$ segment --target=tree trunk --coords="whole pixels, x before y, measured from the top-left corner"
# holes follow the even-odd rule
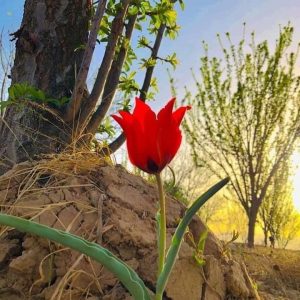
[[[26,83],[44,91],[47,96],[57,99],[70,96],[74,86],[76,72],[81,63],[83,50],[75,50],[86,43],[88,34],[88,25],[90,9],[88,0],[25,0],[24,13],[21,27],[14,35],[16,42],[16,52],[14,64],[12,71],[12,84],[19,83]],[[39,154],[53,153],[71,141],[72,124],[66,124],[56,115],[41,109],[37,109],[35,105],[24,105],[20,103],[9,107],[6,111],[4,119],[0,123],[0,174],[16,163],[33,158]]]
[[[268,245],[268,231],[266,230],[264,230],[264,244],[266,248]]]
[[[259,206],[256,202],[252,202],[252,204],[249,210],[250,210],[248,216],[249,221],[248,224],[248,246],[249,248],[253,248],[254,247],[255,233],[255,228],[257,217]]]

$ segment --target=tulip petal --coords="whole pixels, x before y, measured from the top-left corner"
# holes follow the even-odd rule
[[[139,133],[136,138],[137,138],[136,144],[139,144],[140,151],[139,152],[140,157],[144,157],[143,168],[149,169],[148,173],[154,173],[148,167],[148,160],[152,161],[151,165],[158,164],[159,161],[158,156],[156,144],[157,130],[157,123],[156,114],[151,109],[148,105],[138,98],[136,98],[136,104],[135,108],[133,112],[133,117],[137,125],[135,126],[139,127]]]
[[[136,104],[133,112],[133,116],[139,121],[142,126],[144,125],[146,117],[149,120],[153,121],[156,120],[156,116],[154,112],[151,109],[145,102],[138,98],[136,98]]]
[[[140,153],[142,153],[144,149],[140,149],[140,145],[136,143],[137,138],[135,137],[139,134],[135,131],[140,128],[137,124],[134,124],[134,120],[132,115],[129,113],[125,111],[119,111],[121,117],[117,115],[112,115],[115,121],[119,123],[119,124],[122,128],[126,137],[126,141],[129,157],[130,160],[133,165],[139,166],[140,162],[138,158],[140,157]]]
[[[180,125],[185,114],[187,110],[189,110],[192,108],[189,106],[184,106],[186,107],[181,107],[177,109],[177,110],[173,112],[173,118],[178,126]]]
[[[161,159],[160,164],[165,166],[171,162],[178,150],[180,146],[182,138],[181,133],[177,125],[173,122],[174,123],[169,125],[171,126],[165,127],[161,130],[160,131],[157,137],[157,142],[159,146],[159,151],[161,155]]]
[[[119,116],[117,115],[111,115],[114,120],[122,127],[123,131],[125,131],[126,125],[125,120]]]
[[[157,119],[160,120],[168,121],[171,117],[172,116],[172,112],[176,98],[172,98],[167,104],[166,106],[159,111]]]
[[[130,162],[142,170],[151,174],[159,173],[173,159],[179,148],[182,140],[181,132],[179,126],[185,113],[190,107],[188,106],[179,108],[173,113],[175,98],[171,99],[164,108],[160,110],[157,116],[151,108],[139,98],[136,98],[136,104],[132,114],[124,111],[120,111],[120,116],[116,115],[112,116],[121,126],[127,139],[127,146]]]
[[[129,121],[130,123],[132,119],[132,114],[128,113],[130,112],[124,111],[119,111],[119,113],[123,119],[127,122]]]

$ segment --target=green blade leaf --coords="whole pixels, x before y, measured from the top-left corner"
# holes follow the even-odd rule
[[[229,182],[229,178],[225,178],[216,184],[198,198],[186,212],[183,218],[180,222],[172,238],[171,244],[167,254],[165,265],[162,272],[159,276],[157,283],[157,289],[156,287],[157,293],[162,294],[165,288],[166,284],[171,272],[174,265],[186,230],[192,219],[197,212],[209,199]]]
[[[208,236],[208,230],[205,230],[200,236],[197,246],[197,250],[202,251],[204,251],[205,243]]]
[[[60,230],[54,229],[38,223],[10,215],[0,213],[0,224],[13,227],[22,232],[31,233],[58,243],[80,252],[92,258],[103,265],[117,277],[133,296],[135,300],[151,300],[147,289],[143,282],[134,270],[106,249],[95,243],[90,242],[78,236]]]

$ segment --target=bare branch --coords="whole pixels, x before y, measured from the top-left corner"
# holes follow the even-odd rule
[[[118,87],[119,79],[122,69],[127,53],[128,48],[127,41],[130,41],[135,24],[138,15],[134,15],[129,18],[128,23],[126,26],[125,40],[119,52],[116,60],[114,60],[110,69],[107,80],[105,85],[101,104],[98,107],[96,111],[93,115],[87,127],[87,133],[95,133],[99,125],[104,119],[106,114],[110,107],[115,95],[116,91]]]
[[[86,81],[88,74],[92,58],[97,40],[99,26],[105,11],[106,4],[107,0],[103,0],[98,2],[98,4],[96,12],[92,22],[92,27],[88,39],[80,69],[78,74],[76,80],[74,88],[71,99],[66,109],[66,113],[64,117],[65,121],[69,121],[74,120],[80,108],[82,102],[83,96],[85,89]]]
[[[145,102],[147,94],[147,93],[149,89],[154,69],[155,66],[153,65],[147,68],[144,80],[143,85],[140,92],[140,99],[144,100]],[[155,42],[151,52],[151,59],[157,60],[158,53],[166,26],[165,24],[162,24],[158,30]]]
[[[131,0],[122,0],[122,7],[116,15],[112,23],[111,31],[102,62],[97,75],[92,91],[90,95],[83,105],[83,107],[80,113],[78,124],[80,125],[80,129],[83,130],[86,128],[89,119],[95,107],[97,102],[103,91],[104,87],[106,81],[115,55],[116,47],[123,30],[124,24],[124,18]]]
[[[107,150],[107,154],[111,154],[114,153],[123,145],[126,140],[126,138],[123,132],[114,140],[114,141],[109,144]]]

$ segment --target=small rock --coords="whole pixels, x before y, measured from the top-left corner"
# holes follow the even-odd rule
[[[228,269],[225,276],[226,286],[227,284],[227,289],[233,297],[235,297],[238,299],[246,299],[250,296],[250,292],[245,281],[244,275],[240,265],[235,261],[231,260],[232,261],[229,261]]]
[[[207,255],[206,257],[205,255],[205,261],[204,270],[207,282],[205,290],[205,300],[214,300],[225,299],[226,290],[226,286],[225,282],[224,275],[220,261],[218,261],[215,257],[211,255]]]

